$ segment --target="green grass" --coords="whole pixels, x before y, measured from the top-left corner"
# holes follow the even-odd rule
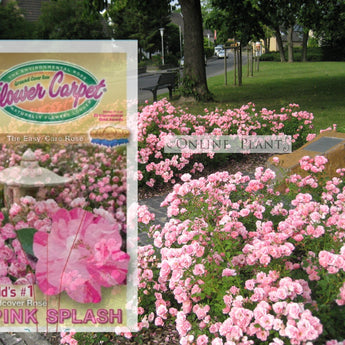
[[[186,104],[191,113],[201,112],[206,107],[212,111],[215,107],[226,108],[236,108],[253,101],[257,109],[265,108],[279,111],[283,107],[291,103],[296,103],[300,105],[300,109],[313,113],[315,118],[314,123],[316,132],[336,123],[339,131],[345,132],[345,62],[312,62],[300,63],[260,62],[260,72],[254,72],[254,77],[247,77],[247,65],[243,69],[243,82],[241,87],[233,85],[233,71],[228,72],[228,84],[224,84],[224,75],[208,78],[208,85],[215,98],[215,102],[209,103]]]

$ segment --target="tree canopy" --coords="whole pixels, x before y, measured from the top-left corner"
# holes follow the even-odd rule
[[[345,29],[344,24],[345,14],[345,1],[333,0],[258,0],[207,0],[211,4],[206,14],[206,23],[212,28],[217,30],[217,36],[224,42],[228,38],[235,38],[244,43],[250,39],[265,39],[265,30],[267,33],[267,28],[272,32],[276,38],[280,53],[281,61],[285,61],[282,33],[287,37],[289,53],[289,61],[293,61],[292,50],[292,33],[297,26],[303,31],[303,44],[305,49],[309,31],[312,30],[325,47],[345,50]],[[344,56],[344,54],[338,53],[337,56]],[[306,53],[304,50],[304,57]]]
[[[250,40],[255,39],[255,40],[264,35],[261,23],[258,19],[260,15],[260,11],[249,1],[227,0],[211,0],[211,3],[213,10],[208,13],[206,20],[206,24],[215,29],[220,28],[219,37],[224,44],[228,38],[233,38],[239,41],[243,44],[247,44]]]
[[[345,60],[345,28],[344,24],[345,18],[345,1],[333,0],[326,0],[320,1],[314,0],[317,4],[312,13],[311,23],[310,25],[321,43],[321,44],[324,49],[324,57],[328,60]]]
[[[15,4],[10,2],[10,3],[4,6],[0,6],[0,39],[27,39],[34,38],[33,28],[33,24],[25,20],[22,12],[18,8]]]
[[[160,45],[161,40],[160,35],[159,28],[165,28],[169,22],[170,7],[169,6],[169,0],[153,0],[149,1],[129,0],[114,0],[107,6],[107,14],[109,19],[111,20],[112,32],[113,37],[117,39],[134,39],[138,40],[139,49],[149,53],[153,53],[161,50]]]
[[[42,5],[42,13],[37,24],[37,34],[39,39],[99,39],[110,38],[110,32],[107,28],[107,24],[97,9],[95,1],[91,1],[92,7],[87,0],[77,0],[73,1],[67,0],[54,0],[56,1],[44,2]]]

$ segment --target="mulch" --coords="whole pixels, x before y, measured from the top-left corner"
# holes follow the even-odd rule
[[[206,165],[203,171],[193,175],[194,180],[195,179],[214,173],[218,171],[227,171],[231,174],[234,174],[240,171],[245,174],[254,174],[255,168],[261,166],[265,167],[268,159],[272,154],[264,153],[266,154],[255,154],[239,155],[234,158],[230,158],[219,165],[211,165],[213,164]],[[171,190],[173,189],[173,184],[169,183],[165,183],[167,184],[156,185],[152,188],[139,188],[138,193],[138,199],[143,200],[157,196],[165,195]]]

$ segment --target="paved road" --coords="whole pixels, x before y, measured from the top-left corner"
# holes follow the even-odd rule
[[[138,100],[139,104],[143,104],[147,100],[152,101],[153,97],[151,91],[142,90],[142,88],[153,85],[158,79],[160,71],[154,71],[139,75],[138,80],[138,86],[139,90],[138,95]],[[208,78],[222,74],[224,74],[224,59],[219,59],[215,57],[211,57],[213,58],[208,59],[206,69],[206,74]],[[233,70],[234,66],[234,56],[232,51],[227,60],[227,71]],[[243,64],[247,64],[247,55],[243,53],[242,61],[243,59]],[[158,90],[158,94],[168,93],[168,89]],[[180,69],[181,76],[184,70]]]

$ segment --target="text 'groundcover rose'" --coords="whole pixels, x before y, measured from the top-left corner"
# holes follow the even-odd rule
[[[33,246],[34,253],[38,260],[36,268],[36,278],[40,289],[47,295],[55,295],[65,291],[73,299],[81,303],[97,303],[101,301],[101,287],[109,287],[125,283],[129,260],[129,255],[120,250],[122,242],[119,224],[107,220],[82,209],[77,208],[69,211],[62,209],[58,210],[52,217],[52,225],[50,233],[39,231],[35,234]]]

